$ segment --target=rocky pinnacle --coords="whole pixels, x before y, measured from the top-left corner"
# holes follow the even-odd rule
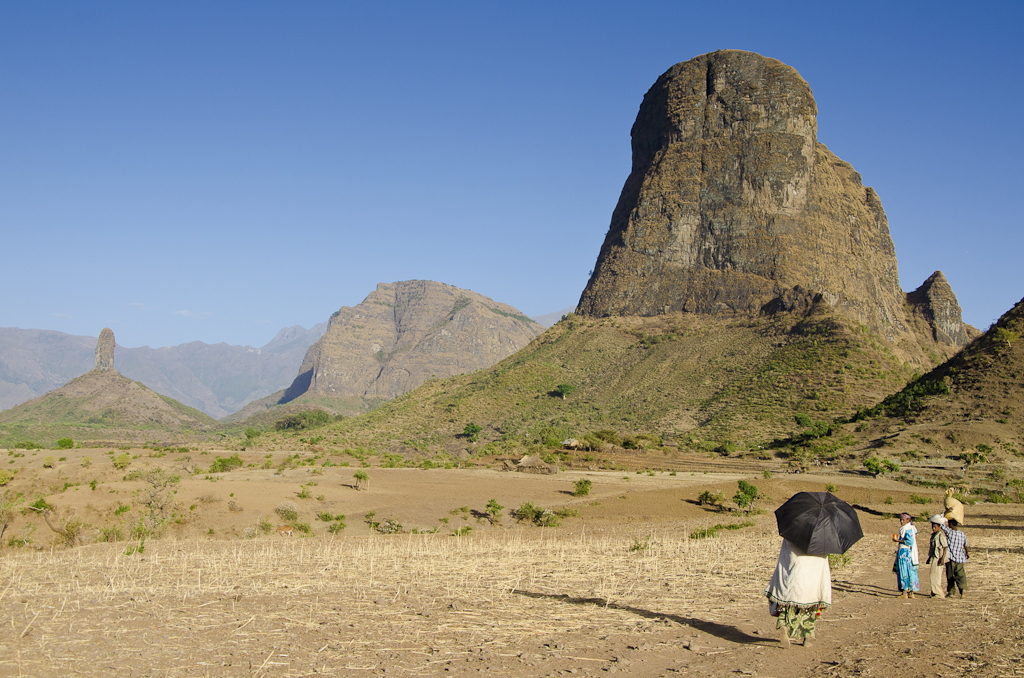
[[[98,339],[95,352],[95,370],[102,372],[114,372],[114,359],[115,341],[113,333],[110,328],[104,328],[101,332]]]

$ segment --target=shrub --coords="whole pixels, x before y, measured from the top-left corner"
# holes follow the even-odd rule
[[[233,469],[242,467],[243,462],[237,453],[228,458],[216,457],[211,465],[209,471],[211,473],[218,473],[227,472]]]
[[[835,494],[837,490],[837,486],[833,483],[829,483],[825,485],[825,491],[831,493]]]
[[[343,530],[347,527],[346,523],[342,520],[338,519],[330,523],[327,528],[328,532],[335,534]]]
[[[759,497],[758,489],[752,485],[743,480],[739,480],[737,493],[733,496],[733,501],[739,508],[752,510],[754,502]]]
[[[721,490],[716,490],[713,494],[710,490],[705,490],[698,496],[698,504],[706,506],[721,506],[724,497]]]
[[[87,468],[91,466],[92,460],[93,459],[89,456],[84,456],[81,461],[81,465],[83,468]]]
[[[57,447],[62,450],[71,449],[74,447],[74,442],[72,438],[68,437],[62,437],[57,442]]]
[[[472,442],[477,442],[479,439],[479,435],[482,430],[482,427],[474,423],[469,423],[464,427],[463,434]]]
[[[565,400],[567,396],[573,394],[578,388],[572,384],[564,383],[556,386],[554,393],[558,396]]]
[[[581,497],[589,495],[592,488],[592,481],[588,479],[580,479],[575,482],[573,496]]]
[[[494,499],[490,499],[485,507],[485,511],[489,520],[492,525],[500,522],[501,512],[505,507],[501,505]]]
[[[400,522],[393,518],[388,518],[381,524],[375,525],[375,529],[380,533],[385,534],[395,534],[403,532],[403,526]]]
[[[909,499],[910,503],[917,504],[926,504],[930,503],[930,499],[926,497],[915,494],[911,494],[908,499]]]
[[[536,505],[531,502],[524,502],[513,514],[517,521],[527,521],[542,527],[555,527],[559,525],[560,521],[557,515],[552,511]]]
[[[293,502],[288,501],[283,503],[275,509],[275,512],[286,522],[290,523],[298,520],[299,515],[298,510],[298,506]]]
[[[274,523],[267,517],[263,516],[257,524],[257,528],[261,533],[266,534],[271,534],[275,529]]]
[[[131,461],[131,457],[128,453],[124,453],[112,459],[112,463],[115,468],[119,470],[123,470],[128,467]]]
[[[0,469],[0,486],[5,486],[14,478],[14,474],[4,469]]]
[[[46,456],[41,463],[44,468],[53,468],[56,463],[56,460],[54,456]]]
[[[358,489],[368,488],[370,477],[365,471],[359,470],[353,474],[353,478],[355,479],[357,484],[356,487]]]
[[[330,421],[330,416],[326,411],[318,409],[312,409],[295,414],[286,416],[276,422],[274,426],[276,430],[280,431],[295,430],[303,430],[323,425]]]

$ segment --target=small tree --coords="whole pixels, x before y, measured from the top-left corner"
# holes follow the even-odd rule
[[[115,468],[119,470],[123,470],[127,468],[131,461],[131,457],[128,453],[124,453],[112,459],[112,462]]]
[[[475,423],[470,423],[465,426],[463,433],[470,441],[474,443],[478,441],[480,432],[482,431],[482,427]]]
[[[888,472],[898,472],[901,468],[894,460],[888,459],[883,460],[876,457],[869,457],[863,461],[864,467],[875,477]]]
[[[570,395],[577,390],[577,387],[571,384],[564,383],[556,386],[555,390],[555,394],[560,396],[564,401],[568,395]]]
[[[57,442],[57,447],[62,450],[71,449],[74,447],[74,442],[72,438],[68,437],[62,437]]]
[[[759,494],[757,487],[741,479],[738,483],[738,490],[733,498],[733,502],[737,504],[738,508],[746,510],[753,510],[754,506],[754,501],[758,498]]]
[[[355,479],[357,484],[356,487],[357,490],[368,489],[370,480],[369,476],[366,472],[362,470],[357,470],[353,475],[354,480]]]
[[[501,522],[501,513],[505,506],[499,504],[496,500],[492,498],[488,502],[485,508],[485,512],[487,515],[489,522],[493,525]]]

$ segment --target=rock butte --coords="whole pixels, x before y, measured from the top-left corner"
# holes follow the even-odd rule
[[[632,129],[632,169],[622,191],[594,271],[579,301],[578,312],[588,316],[657,315],[674,311],[748,314],[806,309],[816,298],[893,341],[913,334],[907,305],[930,325],[933,341],[963,346],[977,331],[963,324],[955,295],[939,272],[908,298],[899,285],[897,259],[882,204],[873,189],[862,186],[860,174],[817,141],[816,105],[809,86],[792,67],[757,54],[730,50],[703,55],[672,67],[647,91]]]
[[[414,280],[380,285],[355,307],[343,307],[331,317],[327,331],[307,352],[297,377],[280,402],[287,402],[305,393],[339,397],[394,398],[420,385],[431,377],[448,377],[487,367],[518,351],[544,330],[516,309],[471,291],[436,282]]]

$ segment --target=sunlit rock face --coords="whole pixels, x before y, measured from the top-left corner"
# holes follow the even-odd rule
[[[839,311],[890,338],[909,332],[895,253],[883,207],[875,191],[862,185],[860,174],[817,141],[816,105],[809,86],[793,68],[773,59],[742,51],[719,51],[673,66],[647,91],[632,130],[633,165],[615,209],[595,269],[580,300],[578,312],[593,316],[626,315],[650,316],[675,311],[703,313],[754,313],[800,309],[819,297]]]

